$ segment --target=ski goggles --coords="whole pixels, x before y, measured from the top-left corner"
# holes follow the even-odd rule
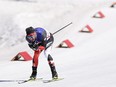
[[[32,33],[26,36],[26,40],[30,43],[33,43],[35,41],[36,37],[35,33]]]

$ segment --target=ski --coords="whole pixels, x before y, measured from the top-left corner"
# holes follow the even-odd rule
[[[16,82],[23,81],[25,80],[0,80],[0,82]]]
[[[18,81],[18,84],[21,84],[32,81],[38,81],[44,79],[42,78],[39,78],[35,79],[29,79],[21,81]]]
[[[65,79],[63,78],[57,78],[59,79],[55,79],[43,80],[43,83],[48,83],[58,81]]]

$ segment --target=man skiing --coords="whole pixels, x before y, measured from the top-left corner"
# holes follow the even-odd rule
[[[30,48],[34,51],[34,54],[32,64],[32,73],[30,77],[30,79],[36,79],[37,74],[38,60],[40,54],[44,49],[44,54],[48,61],[48,63],[50,67],[52,75],[53,80],[54,79],[58,79],[58,75],[56,70],[55,65],[53,61],[53,59],[50,53],[51,51],[52,45],[54,41],[53,35],[46,30],[42,28],[37,28],[30,27],[26,28],[26,39]]]

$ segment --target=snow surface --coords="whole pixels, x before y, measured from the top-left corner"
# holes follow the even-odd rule
[[[69,26],[55,35],[54,34],[55,39],[55,43],[54,43],[52,55],[54,59],[59,76],[65,78],[64,80],[52,83],[46,84],[39,81],[31,82],[23,84],[17,84],[17,82],[0,82],[0,87],[65,87],[63,86],[70,87],[116,87],[116,33],[115,35],[116,29],[116,8],[112,8],[110,7],[115,0],[58,0],[30,0],[29,2],[25,0],[1,0],[0,3],[0,80],[13,80],[28,79],[31,73],[31,69],[32,63],[31,61],[10,61],[16,54],[23,51],[27,51],[29,53],[33,56],[33,51],[27,46],[27,42],[25,40],[25,28],[30,26],[47,28],[46,29],[53,33],[67,24],[73,21],[73,24]],[[50,79],[51,75],[49,67],[47,61],[44,57],[43,52],[40,56],[39,60],[38,73],[38,77],[42,77],[45,79]],[[68,39],[74,44],[74,48],[56,48],[64,39]],[[87,24],[91,26],[94,31],[91,33],[80,33],[79,31]],[[105,17],[101,19],[97,18],[92,18],[93,15],[100,10],[105,16]]]

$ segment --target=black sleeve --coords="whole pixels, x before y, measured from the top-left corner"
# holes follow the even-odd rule
[[[39,45],[39,46],[43,46],[46,47],[47,42],[43,40]]]
[[[28,46],[33,50],[37,50],[39,46],[39,44],[34,43],[36,44],[33,43],[29,43]]]

